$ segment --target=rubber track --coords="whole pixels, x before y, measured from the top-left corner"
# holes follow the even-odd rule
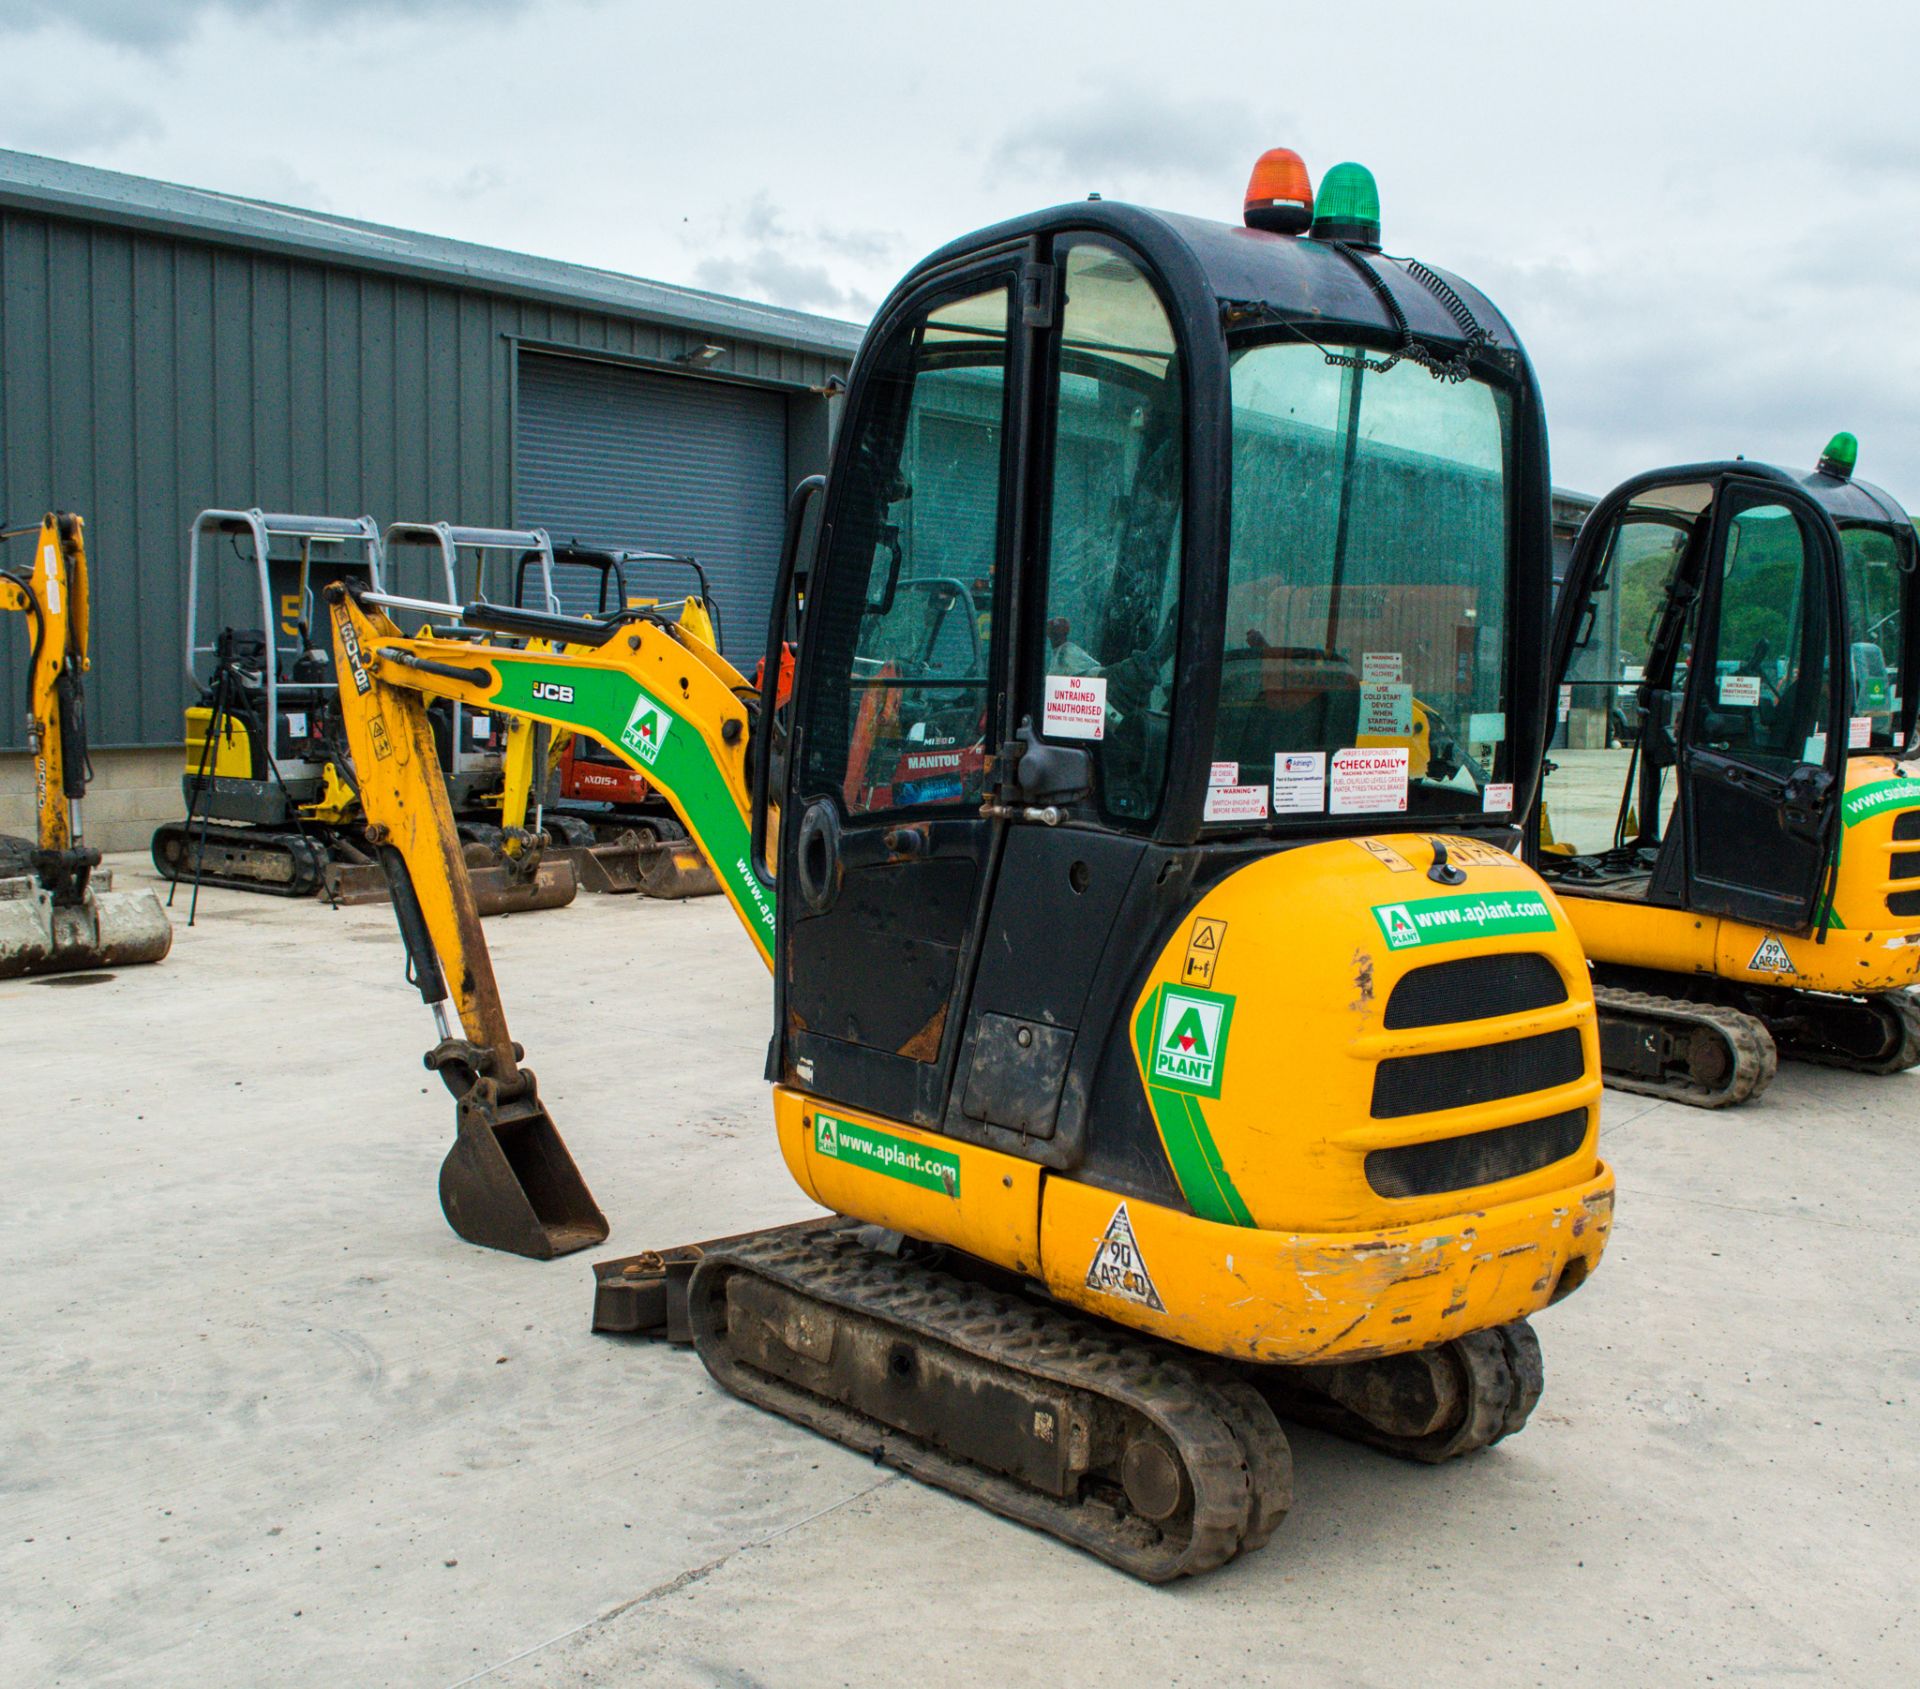
[[[1210,1570],[1265,1543],[1291,1503],[1291,1461],[1285,1438],[1265,1401],[1220,1366],[1110,1326],[867,1249],[845,1233],[829,1231],[794,1240],[771,1234],[707,1253],[688,1287],[694,1346],[717,1380],[729,1391],[902,1470],[1074,1544],[1147,1581],[1162,1582]],[[850,1409],[732,1360],[725,1340],[725,1281],[743,1271],[823,1303],[954,1349],[1015,1374],[1114,1401],[1157,1428],[1179,1454],[1194,1496],[1186,1534],[1170,1535],[1125,1510],[1116,1489],[1093,1498],[1059,1498],[979,1467]]]
[[[329,854],[320,842],[304,834],[263,829],[236,829],[213,825],[206,829],[205,842],[251,851],[279,850],[293,861],[292,878],[280,882],[252,876],[203,873],[200,884],[287,897],[315,896],[321,887]],[[189,832],[182,824],[167,824],[155,831],[151,853],[156,869],[165,879],[191,885],[195,878],[192,865],[203,839],[198,823]],[[163,836],[181,840],[179,867],[169,864],[159,848]]]
[[[1696,1107],[1716,1109],[1735,1105],[1763,1091],[1777,1071],[1778,1053],[1771,1035],[1760,1019],[1736,1009],[1595,984],[1596,1006],[1603,1017],[1610,1011],[1638,1018],[1709,1027],[1719,1033],[1734,1058],[1727,1080],[1716,1089],[1679,1076],[1663,1081],[1603,1069],[1604,1084],[1619,1090],[1658,1097]]]
[[[1897,1037],[1890,1052],[1877,1060],[1865,1061],[1839,1052],[1793,1042],[1787,1045],[1785,1053],[1791,1060],[1878,1075],[1894,1074],[1920,1064],[1920,1001],[1907,991],[1900,990],[1852,1000],[1868,1004],[1893,1021]],[[1817,1000],[1809,993],[1801,998],[1802,1007],[1817,1006]]]

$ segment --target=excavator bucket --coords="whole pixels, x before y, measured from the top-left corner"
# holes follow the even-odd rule
[[[60,905],[34,878],[0,879],[0,979],[157,963],[169,953],[173,934],[166,912],[152,891],[117,892],[99,887],[100,874],[81,903]]]
[[[522,1069],[523,1090],[504,1098],[496,1081],[482,1077],[458,1099],[456,1140],[440,1168],[439,1191],[444,1215],[454,1232],[473,1244],[537,1259],[549,1259],[604,1242],[610,1229],[539,1096],[531,1073]]]

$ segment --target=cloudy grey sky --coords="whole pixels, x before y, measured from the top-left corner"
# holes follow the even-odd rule
[[[924,251],[983,222],[1091,191],[1231,220],[1257,150],[1290,143],[1318,174],[1341,157],[1368,162],[1381,183],[1387,247],[1462,271],[1499,300],[1531,347],[1548,400],[1557,481],[1597,492],[1638,467],[1739,452],[1806,465],[1836,427],[1860,433],[1862,474],[1920,500],[1920,182],[1920,28],[1901,4],[1552,4],[1215,4],[1210,0],[975,1],[962,7],[837,3],[652,4],[634,0],[0,0],[0,145],[863,318],[894,277]]]

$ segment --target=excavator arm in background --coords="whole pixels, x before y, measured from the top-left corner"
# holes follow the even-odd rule
[[[84,841],[80,817],[89,774],[84,708],[84,675],[90,666],[88,572],[82,520],[69,512],[51,512],[35,527],[0,531],[0,540],[36,534],[32,559],[25,571],[0,570],[0,610],[23,615],[31,637],[26,722],[35,775],[36,839],[11,842],[0,863],[0,978],[160,961],[171,947],[171,926],[157,899],[149,892],[113,893],[109,877],[97,872],[101,855]]]
[[[388,879],[413,981],[434,1015],[441,1039],[425,1058],[457,1099],[457,1137],[439,1176],[443,1211],[455,1232],[473,1243],[547,1259],[604,1241],[608,1229],[511,1039],[434,748],[426,700],[447,698],[597,738],[646,772],[711,862],[727,864],[721,888],[770,966],[775,895],[752,866],[746,778],[748,684],[711,647],[642,612],[590,624],[495,606],[419,606],[361,588],[336,585],[328,589],[342,716],[372,840]],[[403,635],[382,606],[426,607],[475,627],[473,639]],[[489,645],[488,630],[571,641],[565,648]]]

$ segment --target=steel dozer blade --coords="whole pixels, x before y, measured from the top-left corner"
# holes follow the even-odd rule
[[[0,879],[0,979],[159,962],[169,952],[173,936],[170,921],[156,896],[150,891],[118,892],[90,887],[82,904],[60,906],[35,879]]]
[[[544,857],[531,877],[504,864],[475,845],[468,863],[468,874],[480,916],[561,908],[573,902],[579,886],[573,865],[565,858]],[[333,862],[326,866],[324,878],[325,893],[330,900],[345,907],[386,902],[391,895],[386,875],[378,863]]]
[[[573,902],[579,886],[571,862],[542,859],[532,876],[503,863],[469,867],[468,872],[479,914],[483,917],[498,914],[561,908]]]
[[[540,1098],[532,1072],[520,1068],[515,1094],[505,1097],[497,1080],[479,1076],[458,1099],[456,1141],[444,1160],[438,1181],[442,1211],[455,1234],[474,1244],[537,1259],[550,1259],[604,1242],[610,1229]],[[447,1065],[458,1069],[469,1045]]]

